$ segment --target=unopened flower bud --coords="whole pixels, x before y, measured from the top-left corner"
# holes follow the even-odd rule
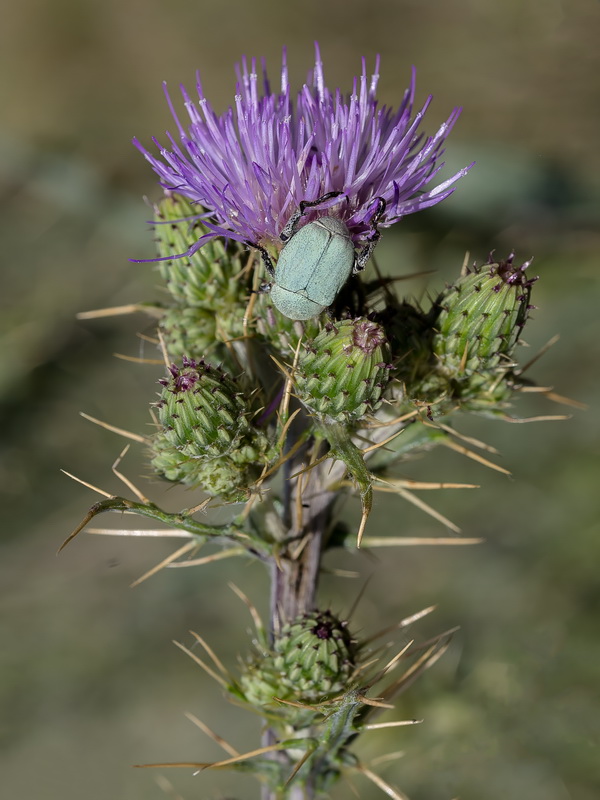
[[[511,389],[502,383],[503,375],[513,367],[513,353],[528,315],[531,286],[536,279],[527,277],[524,273],[530,262],[517,266],[512,263],[515,255],[511,254],[507,260],[474,268],[463,275],[439,297],[436,304],[439,310],[435,324],[436,332],[433,342],[433,350],[438,363],[437,372],[453,384],[453,393],[457,399],[477,410],[477,406],[500,404],[508,398]]]
[[[437,301],[440,310],[436,323],[437,333],[434,339],[434,351],[440,361],[440,369],[450,377],[462,377],[480,369],[498,365],[503,358],[510,358],[527,317],[531,285],[536,280],[527,278],[524,271],[529,265],[529,261],[518,267],[514,266],[512,254],[507,260],[499,263],[491,263],[468,272],[441,294]]]
[[[242,267],[243,246],[236,242],[227,245],[221,238],[212,239],[190,256],[176,257],[188,251],[191,246],[208,231],[199,217],[203,211],[202,207],[177,194],[168,193],[155,207],[157,223],[155,227],[155,239],[158,255],[162,258],[173,256],[173,260],[158,261],[158,267],[172,297],[179,303],[214,310],[225,300],[238,300],[246,295],[246,287],[239,277]]]
[[[390,365],[390,353],[383,329],[380,325],[365,318],[328,324],[305,348],[299,359],[295,379],[298,396],[310,411],[322,419],[340,422],[355,422],[378,408],[389,379]]]
[[[200,486],[211,495],[220,495],[227,499],[237,498],[256,478],[261,467],[267,461],[268,439],[250,423],[251,410],[236,383],[226,373],[202,360],[198,361],[184,357],[182,366],[172,365],[169,370],[171,376],[160,381],[163,386],[160,400],[156,405],[161,430],[153,442],[153,467],[166,478]]]
[[[216,335],[216,320],[213,312],[198,307],[182,306],[173,306],[165,311],[159,322],[159,329],[163,337],[167,353],[173,358],[181,358],[184,354],[192,357],[201,357],[209,354],[214,350],[218,343]]]
[[[357,647],[348,630],[347,624],[328,611],[315,611],[306,613],[284,626],[274,642],[272,651],[263,658],[252,663],[242,678],[241,683],[246,699],[255,705],[276,705],[275,698],[309,704],[323,701],[348,689],[356,667]]]

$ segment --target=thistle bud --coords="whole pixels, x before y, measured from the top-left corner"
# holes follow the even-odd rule
[[[296,385],[298,396],[308,409],[322,419],[343,423],[355,422],[378,408],[389,379],[390,353],[383,329],[380,325],[365,318],[329,323],[305,348],[299,359],[296,376]]]
[[[236,242],[226,245],[219,237],[208,241],[192,255],[158,262],[158,268],[174,300],[181,304],[214,310],[225,299],[238,300],[246,294],[246,288],[238,277],[243,267],[241,259],[244,248]],[[200,219],[203,209],[178,194],[167,194],[155,207],[157,222],[155,229],[155,241],[159,257],[178,256],[187,251],[202,236],[209,232]]]
[[[214,313],[201,308],[186,306],[173,306],[165,311],[159,322],[159,329],[162,334],[169,357],[180,358],[185,354],[192,357],[202,356],[213,351],[218,344],[216,334],[216,322]]]
[[[323,701],[348,689],[355,670],[358,649],[347,628],[347,624],[328,611],[323,612],[315,611],[306,613],[284,626],[274,642],[272,651],[265,657],[251,664],[241,680],[241,685],[248,702],[260,706],[276,705],[274,698],[309,704]]]
[[[531,286],[537,278],[526,278],[525,271],[530,262],[515,267],[512,253],[507,260],[497,263],[489,263],[480,268],[475,267],[460,277],[458,281],[441,294],[436,303],[438,313],[435,325],[437,331],[433,341],[433,350],[437,360],[437,372],[453,385],[452,395],[470,410],[481,410],[488,406],[501,405],[510,397],[511,388],[503,379],[514,366],[512,357],[528,315]]]
[[[239,498],[241,493],[258,475],[261,465],[267,461],[268,439],[250,423],[251,410],[235,381],[224,372],[202,360],[198,361],[184,357],[182,366],[172,365],[169,370],[171,376],[160,381],[163,386],[160,399],[156,406],[161,430],[153,442],[153,466],[163,477],[189,484],[198,484],[211,495],[219,495],[226,499]]]

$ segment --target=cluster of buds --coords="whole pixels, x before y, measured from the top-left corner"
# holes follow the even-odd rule
[[[513,257],[466,270],[424,310],[386,291],[387,305],[381,310],[380,287],[373,282],[355,294],[363,299],[350,310],[342,295],[328,312],[306,321],[291,320],[274,307],[268,292],[249,289],[261,285],[252,275],[261,263],[251,251],[243,258],[242,246],[210,239],[207,245],[183,258],[159,263],[175,304],[165,310],[159,325],[168,356],[175,356],[155,407],[158,429],[151,442],[151,464],[157,475],[199,489],[225,503],[251,499],[300,443],[316,458],[324,439],[329,463],[316,484],[323,493],[336,461],[360,490],[364,522],[371,506],[373,476],[384,474],[399,457],[430,447],[442,433],[431,422],[456,410],[503,415],[518,384],[514,353],[530,307],[531,279],[524,274],[528,263],[516,267]],[[295,784],[326,786],[354,761],[349,747],[367,718],[363,686],[367,650],[350,634],[347,624],[329,612],[308,608],[295,617],[282,619],[273,639],[259,638],[258,653],[246,660],[242,677],[227,684],[231,696],[263,714],[281,746],[279,760],[254,762],[252,769],[278,793],[296,762]],[[193,251],[200,222],[175,217],[191,207],[171,192],[159,205],[159,218],[171,220],[159,237],[159,256],[175,249]],[[361,443],[370,439],[376,446],[378,433],[404,433],[368,462]],[[277,547],[276,560],[286,557],[285,544],[270,531],[257,529],[263,554]],[[231,338],[216,340],[216,326]],[[293,427],[287,427],[292,413],[297,417]]]
[[[278,742],[279,758],[266,764],[255,759],[244,765],[245,770],[253,771],[277,792],[294,775],[294,786],[309,793],[316,782],[323,794],[335,778],[361,767],[350,747],[357,736],[373,727],[373,717],[425,670],[441,656],[451,642],[452,630],[441,634],[423,645],[413,646],[410,641],[392,656],[381,658],[393,646],[392,642],[374,652],[370,646],[384,635],[389,637],[390,629],[383,629],[363,641],[351,633],[348,621],[327,610],[316,609],[300,615],[288,623],[268,643],[262,624],[257,630],[258,653],[244,664],[239,679],[226,672],[224,687],[236,702],[247,704],[267,721]],[[396,627],[402,630],[433,610],[429,608],[399,622]],[[415,724],[419,720],[404,720],[397,725]],[[370,690],[376,691],[377,699],[368,697]],[[400,677],[393,674],[396,668],[401,671]]]

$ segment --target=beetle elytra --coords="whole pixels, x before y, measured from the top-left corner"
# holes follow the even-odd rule
[[[273,305],[284,315],[293,320],[306,320],[318,315],[333,303],[338,293],[351,275],[363,271],[381,235],[376,225],[386,209],[385,199],[376,197],[377,207],[370,220],[371,231],[362,250],[357,253],[347,225],[339,218],[324,215],[298,229],[298,224],[307,211],[337,196],[342,196],[343,192],[329,192],[315,201],[302,201],[280,234],[281,239],[285,244],[274,267],[268,252],[262,246],[248,242],[250,246],[259,250],[267,271],[273,282],[265,288],[270,289]]]

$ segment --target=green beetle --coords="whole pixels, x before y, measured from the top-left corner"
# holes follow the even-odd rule
[[[260,251],[266,269],[272,279],[272,283],[265,286],[265,290],[270,290],[274,306],[285,316],[294,320],[306,320],[318,315],[333,303],[338,293],[351,275],[363,270],[381,236],[377,226],[386,208],[385,199],[376,197],[377,207],[370,221],[371,230],[364,248],[357,254],[347,225],[336,217],[322,216],[298,229],[298,224],[307,211],[335,197],[342,196],[343,192],[329,192],[315,201],[302,201],[280,234],[281,240],[285,243],[275,267],[268,252],[258,244],[247,243]]]

